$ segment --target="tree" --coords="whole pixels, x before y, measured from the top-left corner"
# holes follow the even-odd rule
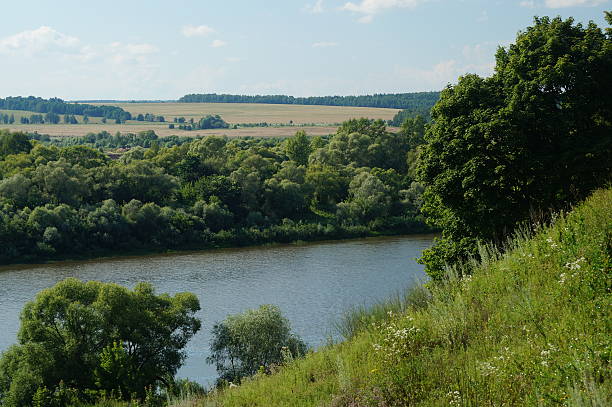
[[[16,154],[24,152],[27,153],[32,149],[32,145],[29,140],[26,134],[19,132],[9,132],[4,130],[0,130],[0,158],[3,158],[11,154]]]
[[[285,146],[285,151],[288,157],[299,165],[307,165],[309,156],[311,152],[310,142],[307,136],[305,131],[300,130],[292,137],[287,139]]]
[[[612,38],[604,33],[592,22],[587,27],[559,18],[545,18],[535,18],[535,25],[518,34],[515,44],[497,51],[495,75],[486,79],[473,75],[462,76],[456,85],[447,87],[432,112],[433,124],[429,127],[420,157],[418,170],[420,181],[426,186],[423,211],[430,223],[443,229],[442,239],[432,249],[425,251],[423,258],[428,273],[435,279],[443,278],[444,265],[476,255],[477,241],[492,241],[500,244],[518,224],[529,219],[530,213],[563,208],[585,197],[594,189],[605,184],[610,179],[612,148],[612,77]]]
[[[297,357],[305,354],[307,347],[303,341],[290,332],[290,325],[288,320],[282,316],[280,309],[273,305],[263,305],[256,309],[250,309],[241,314],[227,316],[225,321],[215,324],[213,328],[213,340],[211,344],[211,356],[207,357],[207,362],[216,366],[221,379],[232,381],[239,381],[244,377],[250,376],[256,373],[262,368],[269,373],[272,365],[283,363],[283,353]]]
[[[198,298],[189,293],[179,293],[172,297],[166,294],[156,295],[151,284],[140,283],[132,290],[114,284],[91,281],[86,283],[75,279],[67,279],[39,293],[35,300],[26,304],[21,315],[21,326],[18,334],[19,342],[3,354],[0,363],[0,402],[6,406],[30,406],[37,390],[48,389],[52,392],[64,385],[71,386],[81,397],[98,390],[112,391],[129,399],[133,394],[143,399],[147,385],[157,388],[175,374],[185,357],[183,349],[189,340],[200,329],[200,322],[194,315],[200,308]]]

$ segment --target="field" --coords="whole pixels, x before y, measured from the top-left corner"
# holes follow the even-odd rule
[[[362,117],[389,120],[397,113],[397,109],[325,106],[251,104],[175,103],[106,103],[106,105],[119,106],[134,115],[149,113],[159,116],[164,116],[167,122],[172,122],[175,117],[183,117],[196,120],[208,114],[218,114],[226,121],[231,124],[266,122],[273,125],[285,125],[274,127],[251,127],[235,129],[220,129],[187,131],[168,128],[168,123],[146,122],[131,120],[121,124],[116,124],[111,120],[105,124],[98,118],[90,117],[88,125],[82,123],[82,116],[75,115],[80,124],[19,124],[20,116],[30,117],[34,112],[0,110],[4,114],[14,114],[17,123],[10,125],[0,124],[0,128],[8,128],[13,131],[36,132],[60,137],[85,135],[89,133],[97,133],[104,130],[110,133],[134,133],[147,130],[154,130],[158,136],[185,135],[197,136],[210,134],[225,135],[232,137],[291,137],[297,130],[304,130],[310,135],[327,135],[335,132],[339,123],[349,119]],[[291,120],[295,126],[288,126]]]
[[[209,114],[217,114],[230,124],[247,123],[255,123],[266,122],[272,124],[285,124],[291,121],[296,124],[337,124],[349,119],[362,117],[389,120],[399,111],[397,109],[327,106],[282,105],[268,104],[209,103],[108,103],[104,105],[119,106],[133,115],[149,113],[164,116],[168,122],[175,117],[181,117],[198,119]]]

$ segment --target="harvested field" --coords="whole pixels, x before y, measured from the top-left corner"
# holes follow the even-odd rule
[[[272,124],[285,124],[291,121],[296,124],[333,124],[340,123],[349,119],[363,117],[375,119],[391,120],[399,109],[332,106],[316,106],[294,105],[266,104],[217,103],[105,103],[104,105],[119,106],[133,115],[149,113],[164,116],[167,121],[171,121],[176,117],[181,117],[198,119],[209,114],[217,114],[230,124],[266,122]]]
[[[217,103],[121,103],[117,104],[105,103],[105,105],[119,106],[134,115],[149,113],[159,116],[164,116],[166,123],[131,120],[121,124],[116,124],[110,119],[105,125],[100,118],[90,116],[88,125],[82,123],[83,117],[75,115],[80,124],[19,124],[19,118],[23,116],[28,117],[36,112],[2,110],[0,113],[13,114],[18,122],[11,125],[0,124],[0,128],[7,128],[14,131],[35,132],[52,136],[78,136],[105,131],[112,133],[136,133],[140,131],[153,130],[160,137],[173,135],[192,136],[213,134],[231,137],[286,137],[294,135],[297,130],[304,130],[310,135],[324,135],[335,133],[338,124],[349,119],[363,117],[388,120],[396,114],[397,109],[323,106]],[[168,128],[168,124],[176,117],[198,120],[208,114],[218,114],[230,124],[251,123],[288,124],[291,120],[295,125],[305,124],[305,126],[259,127],[250,127],[235,129],[217,129],[188,131]]]

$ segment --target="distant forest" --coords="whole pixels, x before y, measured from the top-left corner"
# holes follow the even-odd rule
[[[247,95],[213,94],[191,94],[181,97],[177,102],[190,103],[247,103],[280,104],[313,105],[366,107],[386,108],[407,109],[417,111],[421,111],[427,115],[432,106],[439,100],[440,92],[420,92],[418,93],[380,94],[357,96],[335,96],[313,97],[297,97],[282,95],[257,95],[253,96]]]
[[[30,97],[14,97],[0,98],[0,109],[9,110],[30,111],[40,113],[48,113],[60,115],[81,115],[93,117],[100,117],[122,121],[124,121],[132,119],[131,114],[121,108],[113,106],[99,106],[84,104],[68,103],[61,99],[57,98],[45,99],[38,97],[28,96]]]

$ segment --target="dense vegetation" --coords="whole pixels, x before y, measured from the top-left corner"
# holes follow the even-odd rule
[[[200,328],[200,320],[193,315],[201,308],[197,297],[189,293],[156,295],[151,284],[140,283],[132,291],[114,284],[95,282],[85,283],[75,279],[67,279],[39,293],[35,300],[26,304],[20,318],[19,343],[2,353],[0,360],[0,404],[9,407],[32,406],[64,406],[96,401],[101,398],[136,399],[144,400],[148,394],[156,394],[159,387],[169,388],[185,356],[183,349],[187,342]]]
[[[124,121],[131,119],[131,114],[118,107],[112,106],[98,106],[86,104],[68,103],[58,98],[44,99],[37,97],[30,96],[28,97],[14,97],[0,98],[0,109],[7,110],[14,110],[27,111],[39,113],[52,113],[58,115],[84,115],[92,117],[101,117],[109,119]]]
[[[219,115],[206,115],[199,120],[195,122],[192,118],[188,121],[183,117],[174,118],[174,122],[179,124],[176,128],[182,130],[188,130],[211,129],[225,129],[230,127],[228,123],[223,120]],[[175,128],[175,124],[170,124],[168,128]]]
[[[360,119],[344,123],[333,137],[310,139],[302,132],[287,140],[254,140],[208,137],[191,140],[175,140],[177,145],[167,147],[150,131],[134,137],[99,135],[60,141],[66,144],[84,142],[88,145],[127,146],[129,151],[114,155],[117,159],[85,145],[55,146],[50,142],[31,140],[24,134],[4,132],[0,135],[0,259],[1,263],[147,250],[182,249],[361,236],[379,232],[414,232],[427,230],[418,214],[422,189],[410,173],[410,151],[415,148],[414,141],[423,139],[407,132],[389,133],[382,121]]]
[[[610,181],[612,166],[612,35],[609,29],[605,33],[593,23],[583,26],[571,20],[535,18],[535,25],[518,34],[515,44],[497,51],[495,74],[489,78],[467,75],[460,78],[457,84],[447,87],[432,112],[433,123],[425,136],[426,142],[420,154],[418,173],[421,183],[426,186],[423,211],[429,222],[443,229],[443,235],[434,248],[426,251],[423,260],[430,275],[437,280],[443,277],[445,265],[477,255],[478,242],[501,242],[518,225],[538,213],[544,216],[550,211],[564,208],[583,199],[594,190]]]
[[[612,333],[610,321],[610,283],[612,259],[612,189],[598,192],[566,217],[559,217],[551,227],[541,227],[533,239],[519,233],[507,244],[505,253],[482,248],[482,262],[465,265],[472,273],[471,277],[457,278],[461,270],[443,283],[414,287],[403,299],[380,304],[369,311],[358,310],[347,317],[342,326],[348,341],[321,349],[284,367],[277,373],[269,376],[259,375],[239,387],[212,393],[195,404],[208,407],[294,407],[437,406],[608,406],[612,395],[609,355]]]
[[[190,94],[179,98],[178,102],[189,103],[251,103],[274,104],[316,105],[335,106],[344,106],[390,108],[420,110],[428,110],[436,103],[439,98],[439,92],[420,92],[416,93],[380,94],[357,96],[335,96],[313,97],[297,97],[282,95],[254,95],[204,94]]]

